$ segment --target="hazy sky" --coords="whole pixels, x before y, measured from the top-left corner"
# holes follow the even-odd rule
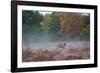
[[[38,12],[44,15],[49,14],[53,13],[51,12],[40,12],[42,11]]]
[[[53,12],[45,11],[39,11],[39,13],[43,14],[41,15],[51,14]],[[82,13],[82,15],[87,16],[90,14],[88,13]]]

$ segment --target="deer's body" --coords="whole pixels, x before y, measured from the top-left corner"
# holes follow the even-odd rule
[[[59,43],[57,46],[57,48],[60,48],[65,49],[66,45],[66,43]]]

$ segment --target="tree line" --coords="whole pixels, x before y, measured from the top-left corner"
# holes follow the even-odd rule
[[[75,38],[82,38],[89,39],[90,35],[90,17],[89,13],[88,15],[81,15],[84,13],[77,13],[65,12],[67,13],[63,12],[53,12],[50,14],[46,14],[44,15],[38,11],[34,11],[24,10],[22,12],[22,38],[23,42],[26,42],[24,43],[29,44],[30,41],[36,43],[46,41],[50,41],[65,40]]]

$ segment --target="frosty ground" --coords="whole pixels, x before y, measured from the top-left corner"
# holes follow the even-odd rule
[[[66,43],[66,46],[62,47],[60,47],[58,46],[59,42],[46,43],[38,44],[33,44],[32,43],[31,48],[23,48],[22,53],[22,61],[25,62],[30,62],[45,61],[49,61],[64,60],[70,60],[85,59],[89,59],[90,57],[90,43],[87,41],[76,41],[78,42],[74,41],[76,42],[60,42],[62,43]]]

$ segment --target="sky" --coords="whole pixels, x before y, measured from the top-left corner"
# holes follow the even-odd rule
[[[48,11],[49,12],[44,11],[46,12],[43,11],[38,12],[44,15],[49,14],[53,13]]]
[[[40,11],[38,12],[44,15],[49,14],[53,13],[52,12],[48,11]],[[82,13],[82,15],[87,16],[90,14],[88,13]]]

